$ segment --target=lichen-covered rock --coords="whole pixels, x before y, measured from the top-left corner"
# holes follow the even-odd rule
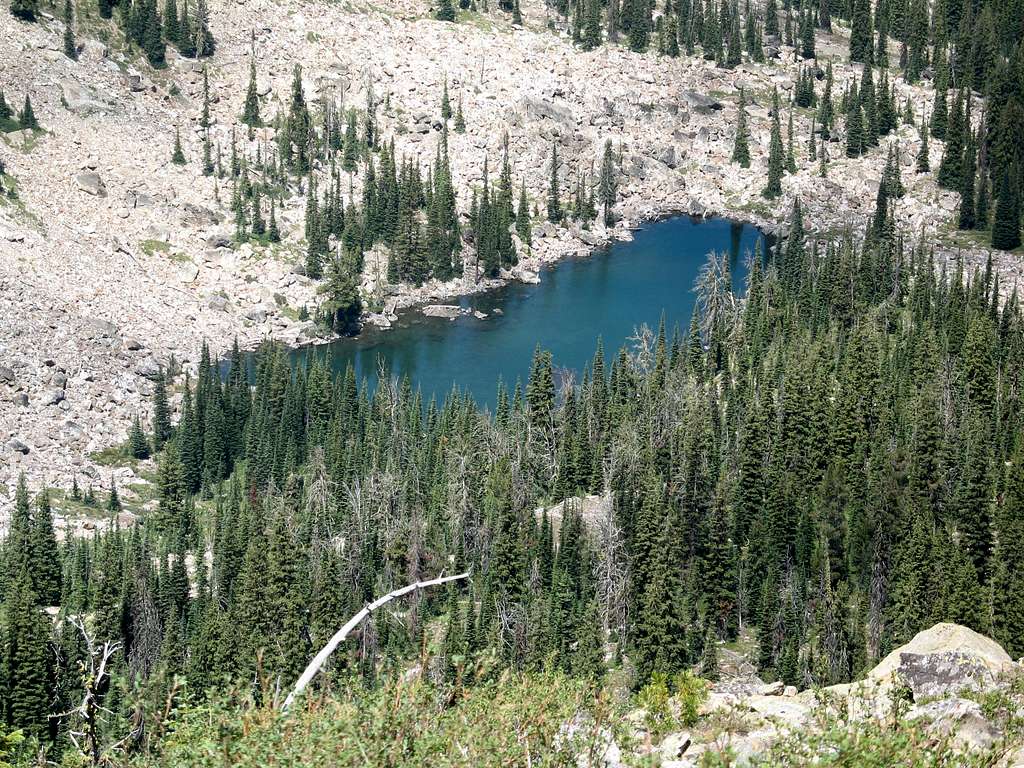
[[[869,679],[879,682],[884,687],[900,677],[909,685],[916,701],[928,697],[945,696],[971,689],[979,689],[992,684],[997,677],[1012,667],[1012,659],[997,642],[964,626],[948,623],[940,623],[917,634],[909,643],[894,650],[868,674]]]
[[[932,729],[943,735],[953,735],[955,743],[959,746],[977,750],[986,749],[992,746],[1002,735],[998,729],[986,719],[979,704],[971,700],[960,698],[947,698],[933,701],[914,708],[905,716],[908,721],[925,720],[929,722]]]

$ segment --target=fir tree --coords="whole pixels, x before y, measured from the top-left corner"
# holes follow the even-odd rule
[[[117,489],[116,485],[112,480],[111,484],[106,509],[110,514],[116,514],[122,510],[122,506]]]
[[[71,0],[65,0],[63,17],[64,25],[64,29],[63,46],[65,55],[70,59],[75,60],[78,54],[74,31],[74,14]]]
[[[440,21],[451,22],[455,22],[455,11],[452,0],[441,0],[435,15],[436,19]]]
[[[976,188],[975,182],[977,174],[975,144],[973,133],[968,130],[968,137],[964,152],[960,188],[960,203],[958,219],[958,227],[962,230],[970,230],[975,228],[976,224],[975,198]]]
[[[51,664],[48,643],[50,632],[48,619],[38,608],[38,597],[34,591],[27,567],[23,565],[15,575],[3,607],[3,664],[5,684],[7,722],[43,739],[49,731],[48,717],[53,693],[48,674]]]
[[[249,80],[241,118],[241,122],[251,128],[261,127],[262,123],[260,112],[259,96],[257,91],[256,70],[254,57],[256,52],[251,49],[250,56],[250,65]]]
[[[137,413],[133,419],[132,425],[129,434],[129,452],[133,458],[143,460],[149,458],[150,454],[150,446],[142,429],[140,420]]]
[[[547,216],[549,221],[556,224],[562,221],[563,213],[560,198],[558,172],[559,166],[557,147],[557,143],[553,141],[550,163],[550,176],[547,200]]]
[[[873,44],[871,12],[871,6],[869,0],[853,0],[853,12],[851,32],[849,47],[851,61],[869,64],[872,58]]]
[[[603,212],[603,219],[605,226],[611,226],[614,220],[612,210],[617,200],[617,176],[615,166],[615,160],[611,139],[606,139],[603,152],[598,187],[598,193]]]
[[[1005,489],[1002,503],[997,512],[996,527],[998,544],[993,556],[993,635],[1013,657],[1024,654],[1024,585],[1017,576],[1024,565],[1024,441],[1019,438],[1006,471]]]
[[[746,105],[745,91],[741,88],[738,112],[737,124],[731,161],[738,164],[743,168],[750,168],[749,136],[749,132],[747,124]]]
[[[452,116],[452,112],[449,94],[447,77],[444,78],[443,89],[441,103],[441,114],[442,120],[446,123]]]
[[[38,10],[38,0],[11,0],[10,9],[12,15],[19,19],[30,22],[35,21]]]
[[[1016,180],[1015,169],[1008,169],[1002,173],[995,213],[991,241],[992,247],[1004,250],[1012,250],[1021,245],[1019,184]]]
[[[917,173],[926,173],[930,170],[929,149],[928,145],[929,129],[924,115],[922,115],[921,125],[919,130],[921,142],[916,161],[916,169]]]
[[[769,151],[767,183],[761,194],[768,199],[774,199],[782,194],[781,180],[784,170],[784,151],[782,143],[779,115],[779,105],[778,90],[773,93],[773,111]]]
[[[521,242],[529,249],[532,245],[532,231],[531,216],[526,192],[525,181],[520,186],[520,193],[517,213],[516,214],[516,230]]]
[[[166,378],[162,367],[155,380],[152,401],[152,414],[153,446],[155,451],[160,451],[171,436],[172,430],[170,419],[170,412],[166,389]]]
[[[585,0],[586,6],[582,38],[582,44],[583,50],[588,51],[598,48],[602,42],[602,5],[600,0]],[[676,50],[678,50],[678,44],[676,44]]]
[[[160,69],[166,66],[166,45],[163,38],[162,24],[155,5],[155,0],[150,0],[146,4],[147,8],[142,35],[142,44],[148,63],[155,69]]]
[[[464,134],[466,130],[466,125],[463,110],[463,101],[462,92],[460,91],[455,115],[454,128],[455,133],[460,134]]]
[[[35,116],[30,97],[26,94],[23,106],[18,118],[19,123],[21,128],[25,130],[35,130],[39,129],[39,124]]]
[[[937,177],[938,184],[943,188],[957,190],[962,182],[963,155],[965,131],[970,130],[965,125],[963,92],[960,91],[954,104],[946,133],[946,143]]]
[[[173,164],[181,166],[186,164],[186,159],[184,155],[181,143],[179,130],[176,126],[173,150],[171,160]]]

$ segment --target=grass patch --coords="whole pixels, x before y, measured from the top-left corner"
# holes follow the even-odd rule
[[[126,444],[112,446],[90,454],[89,458],[96,464],[109,467],[129,467],[134,469],[138,466],[139,460],[131,456],[129,452]]]
[[[503,32],[507,31],[507,25],[500,22],[492,16],[481,13],[477,11],[467,10],[457,10],[456,15],[456,19],[457,23],[464,23],[477,28],[485,32]]]
[[[982,230],[959,230],[954,221],[950,221],[939,235],[954,247],[974,249],[988,249],[993,250],[991,243],[991,233],[990,229]],[[1008,253],[1024,255],[1024,246],[1020,246]],[[957,215],[954,211],[954,220]]]
[[[29,211],[20,197],[19,186],[15,178],[7,174],[0,174],[0,181],[2,181],[3,192],[0,192],[0,206],[9,209],[13,208],[16,213],[15,217],[30,226],[41,234],[46,235],[46,228],[41,219],[33,213]]]
[[[172,250],[172,246],[167,242],[155,239],[148,239],[140,242],[140,247],[146,255],[152,257],[158,254],[166,255],[169,260],[179,263],[192,263],[191,257],[182,252]]]
[[[146,255],[152,256],[158,253],[166,253],[170,252],[170,244],[164,241],[153,239],[149,239],[141,241],[140,246]]]
[[[10,134],[20,132],[20,126],[8,131],[0,131],[0,136],[8,146],[25,154],[31,153],[38,144],[40,139],[47,132],[43,129],[34,129],[30,131],[25,131],[20,133],[21,139],[20,141],[13,139]]]

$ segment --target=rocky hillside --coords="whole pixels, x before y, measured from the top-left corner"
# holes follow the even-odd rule
[[[685,702],[679,695],[669,699],[666,717],[652,717],[652,710],[637,710],[630,717],[635,726],[630,751],[609,738],[602,760],[605,767],[624,765],[637,753],[649,755],[664,768],[685,768],[710,765],[973,765],[1024,766],[1024,746],[1020,705],[1024,694],[1022,670],[995,641],[957,624],[940,623],[917,634],[909,643],[894,650],[861,681],[800,692],[779,682],[765,683],[753,676],[727,675],[714,686],[684,731],[672,728],[685,718]]]
[[[221,351],[236,337],[247,347],[268,336],[299,344],[317,335],[300,310],[316,305],[316,285],[294,269],[302,259],[304,198],[293,195],[279,215],[284,241],[274,247],[231,246],[230,190],[200,172],[201,64],[169,54],[169,68],[153,72],[138,54],[128,54],[115,27],[80,9],[81,54],[76,62],[62,54],[63,24],[50,16],[30,25],[0,12],[0,69],[8,100],[17,105],[29,91],[44,134],[2,133],[0,151],[20,197],[0,208],[0,361],[0,485],[9,488],[24,470],[36,485],[67,487],[75,474],[85,483],[126,485],[136,479],[131,470],[100,467],[91,455],[124,440],[133,414],[147,412],[152,376],[172,355],[187,368],[204,338]],[[784,179],[784,196],[770,203],[761,197],[767,163],[772,88],[792,91],[800,62],[788,46],[768,47],[769,61],[728,70],[694,57],[671,59],[606,45],[582,54],[539,0],[523,2],[525,27],[513,27],[504,14],[465,13],[456,24],[435,21],[425,0],[332,3],[291,0],[214,0],[210,14],[218,52],[208,61],[214,141],[227,148],[240,116],[252,55],[255,59],[263,115],[272,116],[286,103],[294,65],[301,64],[307,99],[334,98],[361,108],[371,86],[378,99],[381,134],[395,139],[396,153],[430,163],[439,137],[442,82],[463,102],[467,132],[450,136],[454,180],[463,213],[488,157],[494,168],[507,131],[514,178],[543,209],[551,145],[558,144],[566,186],[598,159],[607,138],[623,157],[618,224],[610,231],[537,226],[533,249],[507,278],[533,280],[542,263],[585,251],[611,237],[627,237],[630,226],[666,211],[719,212],[777,228],[799,197],[817,229],[861,228],[870,211],[890,143],[898,154],[908,194],[896,203],[896,216],[909,232],[933,235],[947,230],[957,195],[938,190],[931,176],[912,173],[919,142],[917,130],[905,125],[864,158],[846,159],[840,143],[830,144],[828,178],[822,179],[806,151],[813,110],[796,109],[793,134],[799,172]],[[385,285],[381,260],[370,255],[363,278],[363,292],[385,310],[373,319],[385,326],[397,307],[486,287],[472,278],[417,288]],[[860,71],[844,64],[847,32],[837,25],[835,35],[818,35],[818,64],[835,63],[837,97]],[[747,171],[730,164],[739,88],[748,92],[752,163]],[[910,97],[918,118],[929,107],[932,89],[898,83],[898,102]],[[170,163],[175,129],[180,130],[188,165]],[[269,141],[270,129],[259,129],[247,145],[252,151]],[[932,163],[941,155],[941,142],[933,143]],[[351,180],[358,200],[361,174]],[[1004,278],[1017,272],[1003,263]]]

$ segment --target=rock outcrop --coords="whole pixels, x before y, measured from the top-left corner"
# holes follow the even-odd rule
[[[998,747],[1009,756],[1024,745],[1005,744],[1005,727],[988,715],[977,697],[1001,692],[1010,695],[1019,688],[1010,684],[1024,672],[994,640],[957,624],[941,623],[921,632],[881,661],[862,681],[799,693],[779,682],[764,684],[751,675],[728,677],[713,685],[697,722],[655,741],[641,729],[637,743],[650,744],[639,751],[656,755],[664,768],[695,768],[703,755],[728,749],[735,760],[728,765],[745,765],[783,738],[805,735],[827,722],[839,722],[833,717],[821,716],[846,702],[849,728],[863,727],[873,718],[889,724],[894,715],[908,725],[922,727],[937,739],[946,739],[942,746],[976,753]],[[619,768],[629,763],[616,745],[606,753],[606,768]],[[894,711],[896,704],[908,691],[916,703],[905,702]],[[646,715],[641,711],[630,717],[631,722],[643,723]],[[999,764],[1014,767],[1020,764],[1011,757]],[[1010,703],[1024,713],[1024,700]],[[608,762],[607,755],[617,758]]]
[[[964,626],[948,623],[941,623],[917,634],[909,643],[894,650],[869,673],[868,679],[879,683],[884,687],[896,680],[901,680],[911,687],[915,700],[956,694],[966,690],[980,690],[993,685],[997,679],[1013,667],[1013,661],[1003,648],[993,640]]]

